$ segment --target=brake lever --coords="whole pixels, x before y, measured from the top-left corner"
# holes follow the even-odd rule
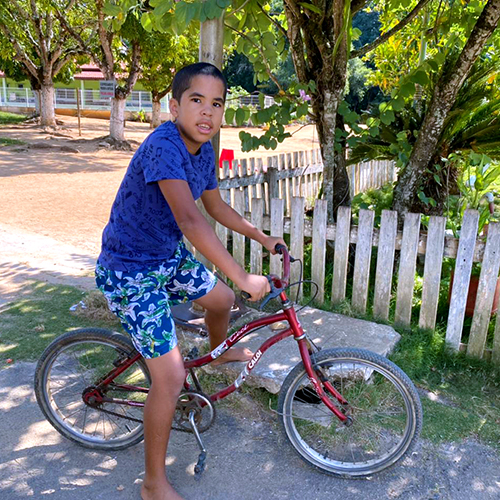
[[[267,275],[266,278],[267,278],[270,285],[271,290],[270,292],[266,297],[260,304],[259,306],[259,310],[262,311],[265,305],[271,300],[278,297],[282,291],[283,289],[284,288],[279,288],[274,285],[273,277],[274,278],[278,278],[275,276],[271,275]]]

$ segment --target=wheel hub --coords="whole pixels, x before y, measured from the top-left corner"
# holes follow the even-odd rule
[[[103,395],[100,390],[92,386],[88,386],[82,393],[82,398],[85,404],[93,408],[99,407],[103,402]]]

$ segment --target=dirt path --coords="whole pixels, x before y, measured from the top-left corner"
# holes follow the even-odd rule
[[[0,258],[0,305],[20,295],[29,279],[39,279],[53,282],[93,286],[91,281],[78,279],[91,276],[95,259],[99,252],[102,229],[106,223],[115,194],[134,151],[116,151],[100,146],[102,137],[108,133],[108,120],[82,118],[82,137],[78,136],[78,123],[75,117],[60,116],[63,124],[56,134],[47,134],[34,125],[24,124],[0,127],[0,137],[24,141],[23,145],[0,146],[0,240],[2,247]],[[288,129],[295,135],[281,144],[276,151],[241,152],[238,135],[241,129],[225,128],[221,130],[221,144],[223,148],[235,150],[236,158],[264,157],[278,153],[318,148],[314,126],[296,127]],[[126,138],[131,141],[135,149],[151,131],[148,124],[127,122]],[[245,129],[259,135],[260,129]]]
[[[63,137],[44,134],[34,126],[13,126],[0,128],[0,136],[25,141],[29,147],[19,146],[0,147],[0,220],[3,225],[51,238],[66,244],[73,245],[93,255],[98,252],[101,232],[107,220],[115,194],[133,152],[113,151],[100,147],[98,138],[106,135],[108,122],[95,119],[82,119],[82,139],[78,139],[77,118],[62,116],[64,125],[60,132]],[[299,131],[279,146],[277,152],[305,150],[318,147],[314,127],[308,126],[301,129],[292,126],[291,131]],[[221,131],[221,143],[225,149],[234,149],[236,158],[264,157],[277,153],[265,150],[252,153],[240,153],[238,133],[240,129],[226,128]],[[150,131],[149,124],[127,122],[126,135],[137,147]],[[78,153],[60,151],[61,147],[75,149]]]

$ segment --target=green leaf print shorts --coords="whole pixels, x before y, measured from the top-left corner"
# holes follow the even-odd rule
[[[174,349],[177,344],[174,322],[171,313],[171,306],[201,298],[212,290],[218,282],[216,276],[194,257],[186,248],[184,244],[180,242],[173,257],[156,268],[147,268],[129,273],[107,269],[98,263],[96,267],[96,284],[105,296],[112,312],[117,315],[125,329],[130,335],[136,349],[147,359],[160,356]]]

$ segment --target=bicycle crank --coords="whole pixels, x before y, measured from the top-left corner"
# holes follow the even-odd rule
[[[207,453],[202,441],[200,434],[208,429],[213,423],[215,416],[215,409],[208,396],[200,392],[192,391],[185,391],[180,394],[177,403],[172,428],[180,431],[193,433],[200,449],[200,453],[195,468],[195,479],[200,479],[201,475],[205,469],[205,464]]]

